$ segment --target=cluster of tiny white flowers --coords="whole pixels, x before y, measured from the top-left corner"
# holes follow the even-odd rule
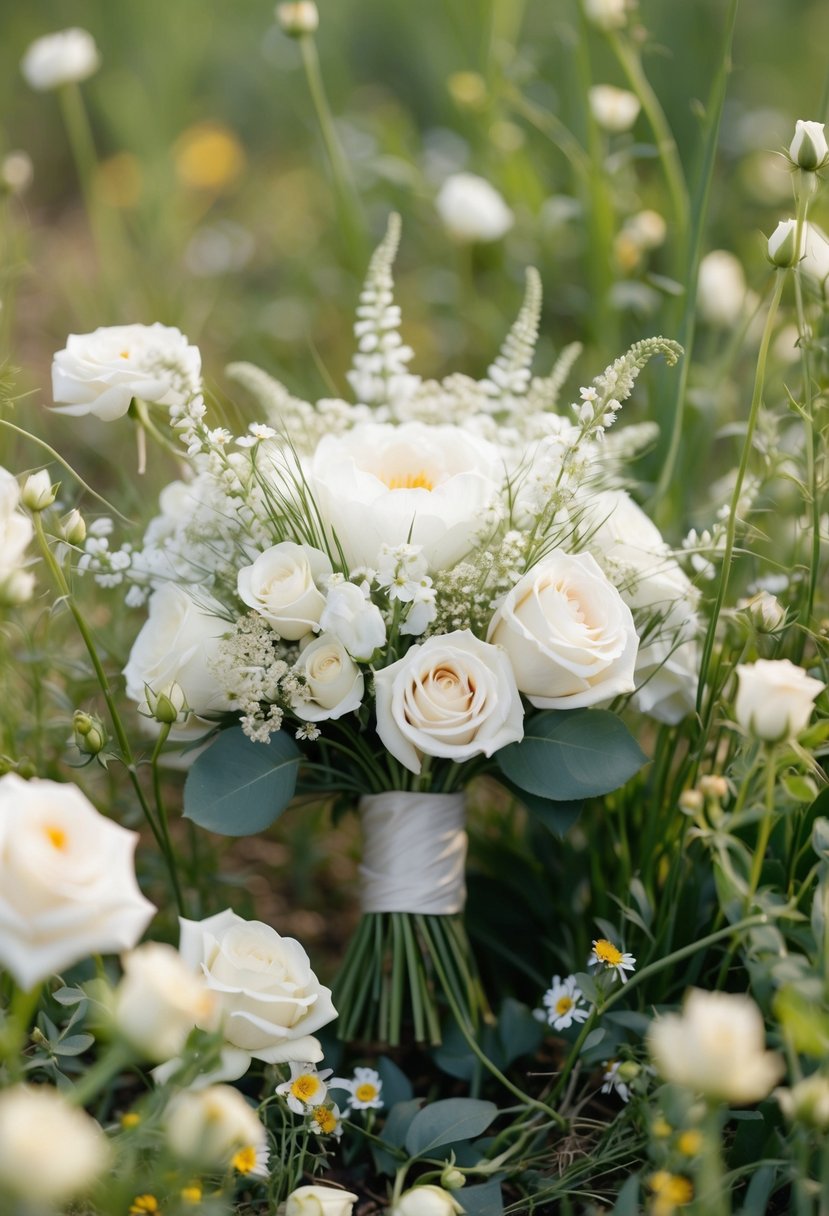
[[[393,618],[395,602],[409,606],[400,626],[400,633],[404,635],[417,636],[424,633],[436,616],[436,593],[431,576],[426,573],[428,568],[421,546],[405,543],[395,546],[384,544],[381,548],[377,569],[369,572],[372,580],[386,593],[392,610],[388,618]]]
[[[505,533],[496,548],[483,550],[474,555],[474,560],[463,561],[451,570],[439,572],[435,577],[435,586],[437,594],[436,613],[429,632],[437,634],[468,628],[483,636],[495,611],[502,599],[524,574],[527,566],[528,536],[513,528]]]
[[[110,549],[110,538],[114,527],[112,519],[108,517],[101,517],[89,525],[84,545],[84,551],[78,561],[77,566],[78,573],[91,573],[99,586],[106,588],[113,588],[121,585],[133,562],[132,546],[127,542],[117,549]]]
[[[298,651],[296,645],[286,644],[264,619],[256,613],[250,613],[238,619],[232,629],[220,642],[218,656],[212,666],[213,673],[230,694],[242,713],[241,724],[244,733],[253,741],[266,743],[282,726],[285,706],[308,698],[308,693],[303,680],[293,667]]]

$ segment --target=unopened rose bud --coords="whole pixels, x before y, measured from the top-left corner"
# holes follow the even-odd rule
[[[52,505],[55,501],[58,485],[53,486],[47,470],[42,470],[29,476],[24,484],[21,495],[22,503],[30,510],[34,512],[40,512]]]
[[[681,792],[678,801],[680,809],[685,812],[691,814],[695,814],[701,811],[704,804],[704,797],[700,790],[696,789],[688,789]]]
[[[81,710],[76,710],[73,716],[73,730],[75,744],[82,753],[93,756],[97,755],[102,751],[106,744],[108,736],[102,721],[97,715],[87,713]]]
[[[64,539],[70,544],[77,546],[83,544],[87,534],[86,524],[81,514],[77,509],[73,509],[61,520],[61,528]]]
[[[768,239],[768,256],[773,265],[779,268],[788,268],[794,266],[796,259],[796,222],[793,218],[785,221],[780,221],[774,232]]]
[[[701,777],[698,784],[699,790],[702,794],[705,797],[720,801],[724,800],[728,795],[728,783],[724,777],[717,775],[706,775]]]
[[[782,626],[786,617],[786,610],[780,603],[776,597],[764,589],[749,599],[740,601],[738,608],[749,613],[758,629],[764,632],[773,632]]]
[[[162,725],[171,725],[187,716],[187,707],[186,698],[182,688],[177,683],[173,683],[159,693],[154,692],[149,685],[145,685],[145,694],[148,714]]]
[[[824,132],[824,123],[813,121],[797,120],[795,133],[789,149],[789,154],[793,163],[803,170],[813,172],[822,167],[829,155],[829,148]]]
[[[440,1183],[443,1188],[449,1191],[458,1190],[465,1186],[466,1182],[465,1175],[453,1165],[447,1165],[441,1174]]]
[[[311,0],[295,0],[295,2],[277,4],[276,13],[277,20],[284,32],[293,38],[314,33],[319,27],[319,14],[315,3]]]
[[[35,583],[34,575],[27,570],[14,570],[0,581],[0,605],[7,607],[14,607],[28,601],[32,596]]]

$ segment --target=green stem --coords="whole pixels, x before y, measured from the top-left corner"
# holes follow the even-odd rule
[[[33,1017],[36,1011],[41,990],[41,984],[37,983],[32,989],[26,990],[18,987],[13,990],[11,1005],[0,1027],[0,1060],[4,1061],[12,1079],[17,1079],[21,1072],[21,1051],[26,1043]]]
[[[775,796],[776,768],[772,751],[770,749],[766,757],[765,786],[765,804],[752,863],[746,902],[746,909],[750,907],[760,881],[761,874],[775,815]]]
[[[729,1188],[725,1185],[721,1152],[722,1128],[718,1109],[712,1109],[707,1112],[703,1125],[702,1143],[697,1177],[696,1198],[702,1211],[708,1216],[729,1216],[730,1206],[728,1198]]]
[[[733,490],[727,524],[722,564],[715,601],[710,618],[703,647],[697,696],[697,712],[701,715],[709,668],[713,652],[719,618],[727,594],[734,548],[740,500],[753,444],[753,440],[762,402],[768,351],[785,280],[785,271],[776,271],[774,289],[766,320],[759,351],[752,398],[744,442]],[[703,717],[703,737],[707,732],[708,722],[713,711],[713,704],[709,704],[708,713]]]
[[[82,1076],[68,1094],[70,1100],[75,1106],[84,1107],[102,1090],[109,1085],[113,1078],[134,1058],[131,1052],[122,1042],[115,1042],[108,1049]]]
[[[598,1017],[598,1011],[595,1005],[591,1010],[590,1014],[581,1027],[577,1038],[569,1052],[550,1095],[550,1101],[555,1100],[565,1087],[572,1071],[578,1061],[582,1048]]]
[[[152,782],[158,823],[162,847],[169,872],[179,914],[186,917],[186,910],[179,881],[174,850],[169,830],[169,825],[158,762],[171,729],[170,725],[165,723],[161,727],[151,758]]]

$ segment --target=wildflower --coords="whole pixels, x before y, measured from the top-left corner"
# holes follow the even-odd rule
[[[649,1176],[648,1185],[654,1197],[650,1210],[652,1216],[672,1216],[676,1209],[691,1203],[694,1197],[694,1189],[690,1180],[682,1175],[676,1175],[664,1170],[660,1170]]]
[[[441,187],[436,200],[436,207],[441,220],[452,238],[460,243],[485,243],[497,241],[513,226],[514,218],[513,213],[499,192],[485,178],[469,173],[459,173],[449,176]]]
[[[312,1107],[310,1113],[311,1117],[310,1130],[319,1135],[333,1135],[337,1140],[343,1135],[342,1120],[342,1115],[337,1104],[331,1103]]]
[[[336,1078],[336,1087],[346,1090],[349,1095],[348,1102],[350,1110],[375,1109],[381,1109],[384,1104],[381,1094],[382,1084],[379,1074],[376,1070],[366,1067],[355,1067],[352,1079]]]
[[[554,1030],[567,1029],[574,1022],[584,1022],[589,1014],[588,1008],[582,1004],[584,998],[573,974],[562,980],[557,974],[553,978],[551,988],[544,994],[543,1003],[547,1010],[547,1020]]]
[[[184,1204],[190,1204],[194,1205],[198,1204],[202,1201],[203,1193],[201,1186],[196,1183],[181,1188],[180,1197]]]
[[[325,1101],[327,1094],[327,1087],[324,1082],[331,1074],[333,1070],[329,1069],[319,1072],[313,1064],[290,1062],[291,1078],[277,1086],[275,1093],[285,1096],[288,1107],[297,1114],[305,1114],[309,1107],[317,1107]]]
[[[591,112],[597,124],[605,130],[612,133],[619,133],[629,130],[635,123],[640,111],[641,105],[635,93],[606,84],[600,84],[591,87],[589,91],[589,101]]]
[[[91,76],[100,67],[100,58],[94,39],[89,32],[80,28],[71,28],[38,38],[27,48],[20,65],[21,72],[29,86],[37,91],[48,91],[67,84],[80,82]]]
[[[308,741],[312,742],[317,740],[321,735],[321,731],[313,722],[306,722],[295,731],[295,738],[300,741]]]
[[[291,37],[298,37],[313,33],[319,28],[319,15],[317,7],[313,0],[293,0],[290,2],[277,4],[276,17],[283,31]]]
[[[615,1091],[622,1101],[626,1103],[630,1100],[630,1087],[620,1075],[621,1061],[611,1060],[606,1063],[602,1078],[601,1092],[607,1094]]]
[[[688,1129],[680,1134],[677,1140],[677,1150],[683,1155],[689,1157],[693,1157],[698,1154],[702,1146],[702,1134],[696,1129]]]
[[[130,1130],[140,1125],[141,1121],[141,1116],[135,1112],[126,1112],[121,1116],[120,1121],[122,1129],[126,1130]]]
[[[178,140],[174,148],[176,174],[186,188],[217,194],[223,193],[234,185],[244,170],[246,162],[245,152],[234,132],[222,123],[207,121],[195,124],[187,129]]]
[[[157,1199],[152,1193],[135,1196],[129,1209],[129,1216],[153,1216],[162,1212]]]
[[[230,1163],[233,1169],[243,1176],[251,1176],[266,1177],[268,1173],[268,1164],[269,1150],[263,1141],[257,1144],[248,1144],[237,1150],[232,1157]]]
[[[829,1079],[822,1075],[816,1073],[805,1078],[790,1089],[777,1089],[774,1095],[777,1099],[785,1116],[791,1121],[796,1121],[823,1132],[829,1130]]]
[[[626,23],[627,18],[626,11],[626,0],[583,0],[585,14],[588,20],[600,28],[606,30],[623,27]]]
[[[627,978],[624,971],[634,971],[636,960],[630,953],[621,951],[610,941],[602,938],[593,940],[593,948],[588,960],[588,966],[603,966],[615,972],[624,984]]]

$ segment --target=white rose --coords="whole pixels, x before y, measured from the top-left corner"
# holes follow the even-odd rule
[[[499,240],[514,225],[513,213],[497,190],[484,178],[470,173],[458,173],[447,178],[441,187],[436,200],[436,208],[442,222],[451,236],[460,243],[491,242]]]
[[[450,1192],[438,1186],[426,1184],[414,1187],[403,1193],[391,1209],[391,1216],[456,1216],[464,1211],[462,1204],[458,1202]]]
[[[155,323],[148,326],[137,324],[100,328],[89,334],[68,336],[66,349],[55,354],[52,367],[53,394],[57,411],[72,415],[93,414],[105,421],[111,421],[126,414],[134,397],[156,404],[181,405],[200,389],[201,356],[197,347],[189,345],[187,339],[178,329]]]
[[[137,636],[124,671],[127,695],[139,705],[146,705],[146,685],[158,696],[169,693],[174,684],[178,684],[186,699],[187,704],[197,716],[218,713],[230,709],[230,700],[210,667],[218,659],[220,638],[230,629],[228,622],[212,615],[179,586],[169,583],[161,586],[150,598],[148,619]],[[222,610],[216,605],[216,613]]]
[[[306,1185],[296,1189],[288,1195],[285,1205],[284,1216],[351,1216],[354,1205],[358,1198],[356,1194],[333,1187],[314,1185]]]
[[[228,910],[200,922],[181,919],[180,953],[187,964],[204,975],[209,989],[217,995],[227,1047],[223,1052],[222,1077],[229,1081],[244,1074],[253,1058],[272,1063],[296,1061],[316,1063],[322,1059],[321,1045],[312,1034],[337,1016],[332,1003],[330,990],[319,983],[304,949],[295,939],[281,937],[273,928],[260,922],[249,922]]]
[[[735,702],[735,717],[744,731],[766,742],[774,742],[796,737],[806,728],[812,713],[815,700],[825,686],[821,681],[808,676],[802,668],[785,660],[759,660],[752,664],[737,666],[738,686]]]
[[[594,24],[603,29],[622,28],[626,23],[627,17],[626,13],[627,5],[627,0],[583,0],[584,11],[588,19]]]
[[[793,266],[798,260],[796,248],[797,221],[792,218],[779,222],[775,230],[768,239],[768,257],[775,266],[785,268]]]
[[[292,703],[293,712],[302,720],[315,722],[341,718],[344,714],[357,710],[362,703],[364,692],[364,677],[358,666],[351,658],[342,643],[331,634],[322,634],[303,649],[293,669],[304,675],[310,699],[296,698]]]
[[[375,650],[385,645],[387,633],[385,621],[379,609],[369,598],[368,591],[350,582],[343,581],[331,584],[319,622],[321,629],[335,636],[352,656],[358,660],[369,661]]]
[[[432,570],[453,567],[473,546],[484,515],[497,499],[503,482],[503,463],[496,447],[456,426],[428,426],[415,422],[397,426],[374,423],[361,424],[342,436],[326,435],[318,445],[310,464],[309,479],[315,501],[352,569],[359,566],[376,567],[382,546],[418,545]]]
[[[211,1027],[217,1003],[201,975],[194,974],[174,948],[164,944],[152,942],[143,945],[123,957],[124,975],[115,992],[114,1016],[118,1030],[146,1059],[156,1062],[166,1061],[178,1055],[183,1050],[187,1037],[195,1026]]]
[[[783,1072],[783,1061],[777,1054],[766,1051],[763,1019],[755,1003],[745,995],[690,989],[686,996],[681,1014],[668,1014],[653,1021],[647,1034],[648,1046],[656,1067],[665,1079],[719,1101],[743,1104],[759,1101],[766,1097]]]
[[[742,264],[734,254],[725,250],[714,250],[705,255],[700,263],[697,284],[697,305],[700,316],[710,325],[720,328],[731,328],[740,320],[745,308],[747,287]]]
[[[90,1189],[109,1164],[110,1150],[106,1137],[97,1123],[83,1111],[73,1105],[55,1089],[45,1085],[34,1087],[18,1085],[0,1092],[0,1193],[18,1197],[42,1210],[42,1206],[62,1205]]]
[[[800,270],[816,282],[825,295],[827,281],[829,277],[829,241],[822,229],[813,224],[805,224],[804,228],[802,254],[799,264]]]
[[[31,520],[19,511],[20,493],[18,482],[14,476],[4,468],[0,467],[0,582],[17,572],[23,560],[24,551],[32,539],[34,531]]]
[[[156,909],[141,893],[135,878],[133,857],[138,835],[101,816],[76,786],[38,779],[26,782],[13,773],[0,777],[0,961],[25,990],[93,953],[104,953],[133,947]]]
[[[813,171],[819,168],[829,155],[829,147],[826,140],[823,123],[815,121],[797,120],[795,134],[790,144],[789,153],[792,161],[801,168],[808,171]]]
[[[410,771],[420,773],[422,755],[444,757],[459,763],[478,754],[488,756],[523,737],[523,709],[513,673],[506,655],[497,647],[478,640],[468,629],[431,637],[421,645],[412,646],[402,659],[375,673],[377,733],[385,748]]]
[[[308,545],[285,541],[273,546],[258,556],[252,564],[238,570],[237,587],[239,598],[269,622],[282,638],[294,642],[318,626],[325,599],[315,584],[332,573],[331,563],[324,553]]]
[[[590,109],[597,124],[605,130],[612,133],[619,133],[629,130],[635,123],[641,108],[640,100],[632,92],[610,85],[600,84],[590,87],[588,95]]]
[[[493,617],[488,632],[488,640],[504,648],[512,664],[518,688],[539,708],[572,708],[590,706],[633,690],[638,640],[630,610],[589,553],[571,555],[556,550],[528,571],[508,594]]]
[[[81,28],[71,28],[36,39],[27,49],[20,64],[21,71],[29,86],[38,91],[47,91],[72,82],[80,82],[91,76],[100,67],[100,59],[95,42],[91,34]]]
[[[250,1147],[260,1156],[267,1156],[267,1134],[256,1113],[238,1091],[229,1085],[218,1084],[199,1090],[186,1090],[175,1095],[166,1108],[164,1122],[167,1141],[173,1153],[184,1161],[204,1164],[216,1173],[228,1166],[235,1153]]]
[[[26,479],[21,494],[21,499],[23,503],[30,511],[37,512],[44,510],[53,504],[56,498],[56,490],[53,486],[49,473],[45,470],[41,470],[36,473],[29,475]]]
[[[694,708],[699,669],[699,648],[696,642],[698,593],[671,554],[658,529],[640,507],[623,491],[605,491],[591,497],[582,522],[588,534],[588,543],[629,607],[645,618],[634,674],[637,688],[634,701],[639,710],[663,722],[676,723]]]
[[[738,609],[748,612],[758,629],[765,632],[774,632],[784,624],[786,617],[786,610],[777,598],[767,590],[763,589],[750,598],[739,601]]]

